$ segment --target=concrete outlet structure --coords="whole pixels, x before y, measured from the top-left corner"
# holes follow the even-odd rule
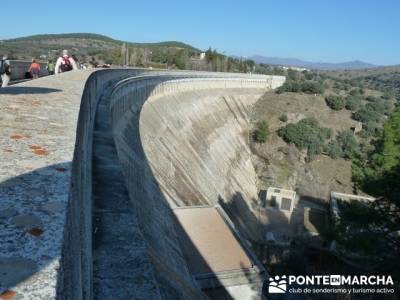
[[[285,77],[240,74],[134,69],[71,72],[39,79],[0,90],[0,114],[2,161],[0,176],[0,236],[4,242],[0,244],[0,292],[28,299],[197,299],[228,297],[240,299],[260,298],[262,283],[266,273],[240,236],[252,237],[258,233],[252,203],[257,200],[256,176],[248,143],[252,105],[267,91],[283,84]]]
[[[188,265],[189,271],[203,291],[212,298],[218,298],[223,299],[230,298],[234,299],[253,298],[261,298],[263,283],[266,277],[264,268],[246,245],[245,241],[241,238],[239,233],[235,228],[229,217],[225,214],[220,206],[195,206],[191,207],[184,207],[173,209],[178,222],[178,238]]]
[[[338,202],[342,202],[346,203],[357,202],[366,203],[375,201],[376,199],[372,197],[356,195],[352,194],[341,193],[332,191],[330,197],[330,213],[333,220],[336,221],[340,219],[340,211],[339,207]]]
[[[289,190],[273,187],[269,187],[266,193],[265,206],[266,207],[270,206],[281,210],[285,212],[292,213],[296,203],[296,192],[291,190]]]

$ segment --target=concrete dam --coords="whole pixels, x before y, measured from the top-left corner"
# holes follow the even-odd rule
[[[113,69],[93,72],[79,71],[39,79],[0,90],[0,124],[2,131],[3,166],[0,175],[0,234],[6,242],[0,245],[0,293],[15,293],[25,299],[57,298],[62,299],[259,299],[267,273],[249,246],[248,239],[260,239],[260,233],[251,221],[252,202],[257,201],[257,178],[251,159],[249,144],[250,116],[252,105],[267,91],[283,84],[285,77],[241,74],[133,69]]]

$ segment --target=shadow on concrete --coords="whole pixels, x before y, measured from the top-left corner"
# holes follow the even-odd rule
[[[227,201],[220,196],[218,202],[224,209],[239,231],[242,236],[249,242],[250,246],[264,266],[265,268],[269,263],[270,255],[270,251],[267,246],[266,241],[266,233],[270,231],[275,233],[285,231],[281,229],[286,229],[290,226],[290,222],[282,212],[275,208],[267,209],[258,206],[258,201],[255,199],[251,199],[250,203],[244,199],[242,193],[237,192]],[[267,297],[267,290],[264,289],[269,285],[265,284],[263,286],[263,295]]]
[[[282,226],[288,226],[289,222],[285,215],[277,209],[272,208],[270,209],[266,209],[259,206],[257,199],[251,199],[249,205],[249,202],[245,200],[241,192],[235,192],[230,200],[226,200],[219,196],[218,202],[224,209],[235,225],[248,241],[255,244],[264,243],[265,235],[268,230],[273,230]]]
[[[311,196],[303,196],[302,194],[299,201],[302,201],[314,206],[314,208],[324,210],[329,210],[329,202],[328,202],[325,200],[324,199]]]
[[[63,91],[59,89],[40,87],[30,87],[11,86],[4,88],[0,88],[0,94],[16,95],[21,94],[46,94],[58,92],[59,92]]]
[[[64,216],[67,205],[66,201],[60,201],[60,196],[68,192],[70,162],[46,166],[9,179],[0,183],[0,233],[2,240],[0,244],[0,293],[15,286],[52,264],[59,258],[62,241],[63,228],[60,228],[60,221]],[[40,290],[53,282],[41,282],[32,278],[26,286],[36,284]],[[49,279],[52,274],[47,274]]]

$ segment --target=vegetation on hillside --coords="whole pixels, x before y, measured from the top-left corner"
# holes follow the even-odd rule
[[[375,272],[384,274],[388,273],[400,279],[400,271],[398,267],[400,263],[400,149],[400,110],[398,107],[385,123],[382,135],[376,143],[376,148],[368,153],[367,157],[355,157],[353,161],[353,180],[358,188],[376,197],[376,201],[369,203],[353,202],[349,204],[341,204],[342,218],[335,228],[336,234],[335,239],[348,250],[364,256],[373,267]]]
[[[258,121],[257,127],[254,133],[254,140],[260,143],[265,143],[267,140],[270,134],[268,123],[265,121],[260,121],[259,123]]]
[[[364,273],[392,275],[396,283],[400,278],[400,178],[400,75],[400,67],[385,74],[386,71],[340,72],[299,71],[287,70],[287,82],[275,92],[269,92],[257,103],[253,121],[267,119],[270,126],[270,137],[265,145],[255,143],[251,150],[261,158],[255,167],[262,186],[286,186],[297,191],[300,197],[327,200],[331,191],[375,196],[377,200],[368,204],[356,201],[348,203],[340,203],[340,219],[320,232],[325,241],[336,241],[334,251],[326,250],[343,262],[352,262],[348,270],[360,269]],[[304,82],[313,82],[323,87],[322,93],[307,93],[302,90]],[[299,272],[304,273],[307,267],[296,261]],[[297,248],[301,242],[296,241],[296,249],[290,249],[290,256],[298,253]],[[328,272],[332,273],[333,268],[328,267]]]
[[[342,97],[334,95],[330,95],[325,98],[326,103],[331,109],[336,110],[340,110],[344,108],[345,106],[345,101]]]
[[[360,147],[355,137],[353,132],[350,130],[345,130],[337,133],[335,139],[331,140],[328,144],[324,145],[324,152],[332,158],[335,159],[340,158],[351,159],[360,152]]]
[[[310,159],[316,155],[321,154],[323,150],[324,145],[327,139],[331,137],[332,131],[328,128],[320,127],[317,120],[312,118],[306,118],[295,124],[289,124],[282,128],[278,130],[278,135],[282,137],[285,141],[289,143],[294,143],[300,150],[306,149],[308,156]]]
[[[288,79],[282,86],[276,89],[276,93],[281,94],[279,93],[288,92],[302,92],[308,94],[322,94],[324,91],[324,87],[318,82],[305,80],[297,81]]]
[[[245,72],[254,72],[266,74],[274,74],[279,71],[269,67],[257,65],[251,60],[230,57],[222,54],[211,48],[205,51],[205,57],[199,57],[203,51],[192,46],[181,42],[171,41],[155,43],[133,43],[116,40],[109,37],[97,34],[85,33],[69,33],[67,34],[53,34],[37,35],[1,41],[0,46],[0,53],[7,53],[10,59],[14,59],[29,60],[35,58],[44,60],[56,58],[63,49],[69,49],[70,53],[76,55],[79,59],[81,63],[87,63],[95,61],[99,64],[107,64],[128,66],[162,68],[202,70],[207,71]]]

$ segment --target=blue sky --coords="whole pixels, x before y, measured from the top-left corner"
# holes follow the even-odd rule
[[[390,64],[400,64],[400,0],[291,0],[237,1],[233,0],[161,1],[132,1],[124,0],[102,1],[72,0],[66,1],[42,0],[36,1],[15,0],[2,2],[2,22],[8,30],[0,32],[1,39],[44,33],[90,32],[103,34],[118,39],[136,42],[150,42],[172,40],[184,41],[204,50],[210,46],[228,54],[247,56],[258,54],[266,56],[291,57],[314,61],[339,62],[357,59],[381,65]]]

